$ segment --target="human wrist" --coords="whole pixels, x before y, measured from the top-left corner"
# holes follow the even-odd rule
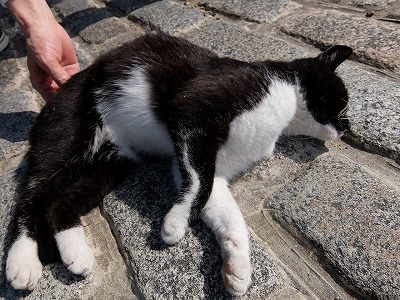
[[[45,0],[0,0],[1,1],[6,1],[6,5],[11,11],[24,34],[27,39],[30,35],[31,30],[37,30],[44,26],[53,26],[56,21],[50,9]]]

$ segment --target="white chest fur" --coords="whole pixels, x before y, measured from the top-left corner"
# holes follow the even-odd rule
[[[279,80],[272,80],[269,90],[258,105],[251,110],[245,112],[235,118],[230,127],[229,138],[221,148],[218,153],[216,167],[216,176],[221,176],[230,179],[236,175],[241,171],[247,169],[262,158],[271,156],[277,139],[283,130],[289,123],[295,114],[296,108],[296,98],[295,87],[286,82]]]

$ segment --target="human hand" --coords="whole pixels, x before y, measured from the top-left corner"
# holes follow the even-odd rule
[[[27,51],[27,63],[30,74],[30,78],[32,85],[41,95],[46,103],[58,89],[60,85],[66,82],[69,78],[80,70],[76,55],[70,38],[64,29],[56,21],[52,28],[48,27],[31,31],[26,41]]]
[[[74,49],[70,38],[62,26],[58,24],[53,15],[45,0],[8,0],[6,6],[11,10],[25,35],[27,50],[27,60],[32,86],[39,92],[46,102],[49,101],[52,96],[58,89],[60,85],[64,83],[74,74],[80,70]]]

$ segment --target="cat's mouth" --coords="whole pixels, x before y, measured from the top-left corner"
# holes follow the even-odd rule
[[[321,127],[321,129],[317,137],[317,138],[322,140],[325,141],[334,141],[339,139],[344,135],[345,131],[341,131],[339,132],[335,127],[330,124],[329,124]]]

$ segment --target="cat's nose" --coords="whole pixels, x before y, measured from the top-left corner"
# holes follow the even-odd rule
[[[339,129],[341,129],[338,133],[339,138],[340,138],[346,133],[350,131],[350,126],[343,126]]]

